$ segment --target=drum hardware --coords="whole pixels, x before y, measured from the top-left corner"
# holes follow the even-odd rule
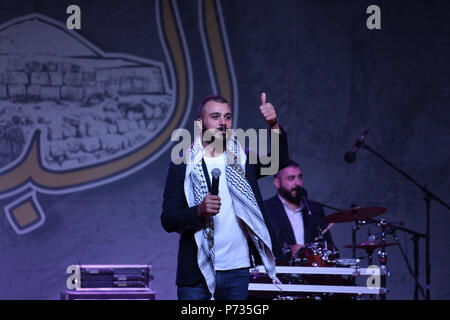
[[[420,238],[426,239],[426,235],[417,232],[404,227],[404,222],[398,222],[388,221],[385,219],[375,219],[368,217],[363,220],[356,222],[354,229],[359,229],[360,225],[371,223],[382,229],[380,233],[372,234],[368,240],[362,243],[343,246],[346,248],[351,248],[355,251],[358,247],[367,251],[368,257],[367,255],[369,266],[372,262],[372,255],[375,249],[380,249],[377,253],[380,265],[381,282],[386,282],[386,276],[390,275],[387,269],[387,258],[386,247],[396,245],[399,249],[410,273],[415,283],[414,299],[417,300],[419,291],[425,299],[426,295],[424,288],[418,283],[418,242]],[[411,234],[414,245],[414,253],[415,269],[414,272],[400,243],[396,231],[399,230]],[[386,243],[386,237],[389,234],[393,236],[395,243]],[[378,237],[381,241],[375,241]]]
[[[290,266],[302,266],[320,269],[334,267],[336,266],[336,261],[339,257],[339,253],[336,248],[328,249],[325,240],[321,242],[308,243],[298,250],[294,258],[289,263]],[[296,283],[314,285],[323,284],[343,285],[344,280],[341,276],[335,275],[328,275],[318,276],[314,274],[305,275],[291,274],[292,281],[289,283]]]
[[[326,243],[324,238],[323,235],[322,230],[320,225],[317,226],[318,234],[319,236],[317,238],[317,242],[320,243],[325,244],[325,248],[326,247]]]
[[[314,238],[314,241],[320,241],[318,240],[326,234],[324,233],[326,233],[336,224],[334,223],[329,223],[327,227],[322,231],[319,231],[320,237],[318,237]]]
[[[356,235],[358,230],[359,232],[361,226],[368,224],[366,220],[354,220],[355,224],[352,228],[352,246],[351,244],[352,252],[352,258],[355,259],[356,259],[356,250],[357,246],[356,241]]]
[[[327,269],[352,268],[356,269],[350,274],[348,274],[350,282],[354,285],[356,283],[354,278],[360,275],[358,270],[361,259],[367,258],[370,266],[373,262],[373,254],[376,249],[380,249],[377,253],[379,264],[378,274],[380,275],[381,289],[376,294],[381,294],[381,299],[385,299],[385,295],[388,291],[386,288],[386,279],[389,274],[387,267],[387,258],[386,247],[396,245],[391,242],[386,242],[387,235],[391,234],[400,250],[416,283],[415,298],[419,290],[424,296],[424,291],[417,281],[418,275],[418,247],[417,243],[420,237],[426,238],[426,236],[403,227],[403,222],[390,222],[385,219],[374,219],[373,217],[384,214],[388,209],[381,207],[358,207],[345,210],[341,210],[329,207],[338,211],[325,217],[325,221],[329,223],[327,227],[323,230],[319,230],[319,236],[314,239],[315,243],[307,244],[301,248],[293,258],[291,255],[292,251],[290,248],[283,251],[286,255],[289,253],[289,267],[310,268],[317,270],[318,274],[322,274]],[[354,222],[352,229],[352,245],[348,245],[344,247],[353,249],[352,259],[340,259],[337,249],[329,250],[323,236],[332,228],[335,223],[343,223],[345,222]],[[413,235],[415,264],[416,269],[414,274],[401,247],[395,232],[397,230],[405,231]],[[369,233],[367,241],[356,243],[356,233],[361,227],[368,224],[375,224],[382,232],[374,234]],[[288,283],[300,283],[304,285],[311,285],[306,278],[292,273],[290,279],[297,279]],[[367,257],[356,257],[356,248],[364,249],[367,253]],[[359,291],[358,294],[367,294],[372,295],[373,293]],[[336,292],[342,292],[346,290],[342,288]],[[324,288],[322,293],[326,293],[328,289]]]
[[[326,216],[325,221],[329,223],[339,223],[359,221],[365,220],[385,213],[387,209],[383,207],[356,207],[351,209],[343,210],[339,211]]]
[[[352,248],[354,252],[357,248],[365,250],[367,254],[368,266],[373,266],[373,253],[375,249],[380,248],[382,249],[378,252],[378,256],[380,263],[381,287],[385,287],[386,285],[385,277],[387,274],[386,261],[387,263],[387,255],[385,251],[385,247],[396,245],[393,243],[385,243],[383,236],[383,231],[382,234],[382,242],[376,242],[376,236],[369,231],[367,241],[354,245],[347,245],[343,247],[348,248]],[[375,295],[370,295],[371,299],[375,299]]]
[[[363,242],[362,242],[355,245],[356,248],[365,250],[366,252],[371,251],[373,252],[374,250],[382,247],[382,246],[381,242],[380,242],[368,240]],[[386,243],[385,245],[386,247],[395,245],[395,243]],[[344,248],[353,248],[353,245],[345,245]]]
[[[356,248],[365,250],[367,254],[366,258],[368,259],[368,265],[372,265],[373,257],[373,253],[375,249],[380,248],[382,247],[381,243],[377,242],[372,242],[366,241],[358,244],[354,247]],[[395,245],[395,243],[386,243],[385,245],[386,247]],[[351,245],[347,245],[343,247],[346,248],[352,248],[355,246]],[[383,253],[382,257],[386,258],[387,257],[386,253]],[[380,250],[378,254],[380,257],[381,252]]]
[[[337,259],[335,262],[337,267],[346,267],[359,268],[359,265],[361,260],[359,259]]]
[[[405,262],[408,270],[415,283],[414,300],[419,300],[419,291],[423,298],[428,298],[423,287],[419,283],[418,279],[419,271],[418,273],[419,265],[419,246],[418,241],[422,238],[426,239],[428,237],[426,235],[407,228],[403,226],[403,222],[392,222],[384,221],[383,223],[385,226],[385,234],[391,234],[395,242],[400,251]],[[415,267],[413,271],[408,259],[402,247],[397,234],[397,230],[405,232],[412,235],[412,239],[414,246],[414,257]],[[381,227],[382,221],[374,219],[369,219],[369,221]],[[387,257],[380,251],[381,258],[384,259]]]
[[[333,266],[335,265],[334,261],[339,257],[339,251],[335,248],[329,250],[323,242],[316,242],[312,243],[306,244],[298,250],[295,257],[289,264],[290,265],[310,266],[317,267]]]
[[[325,217],[325,221],[329,223],[334,223],[355,222],[355,225],[352,229],[352,246],[353,244],[352,253],[352,258],[356,260],[356,232],[360,229],[360,225],[363,225],[367,223],[366,219],[381,215],[385,213],[387,209],[383,207],[356,207],[351,209],[343,210],[339,211],[331,214]]]
[[[293,266],[298,265],[303,265],[307,263],[308,263],[308,259],[306,258],[295,257],[297,258],[293,259],[291,264],[289,264]]]
[[[386,244],[386,234],[387,222],[383,219],[377,221],[377,226],[381,228],[381,241],[376,243],[376,237],[371,233],[369,233],[367,241],[357,244],[356,240],[357,236],[357,231],[359,231],[360,227],[373,222],[372,218],[383,214],[388,210],[383,207],[356,207],[350,209],[337,211],[325,217],[325,221],[329,223],[335,223],[354,222],[354,226],[352,228],[352,245],[344,246],[347,248],[352,248],[352,259],[357,261],[356,249],[360,248],[365,250],[367,254],[368,264],[370,267],[373,263],[373,251],[378,248],[382,249],[378,253],[378,257],[380,264],[380,270],[384,270],[381,274],[381,287],[386,288],[387,265],[387,259],[386,246],[395,245],[391,243]],[[354,285],[355,279],[353,278],[350,278]],[[380,298],[385,299],[384,294]],[[370,296],[374,299],[374,295]]]
[[[356,234],[357,232],[360,228],[360,221],[356,220],[358,221],[355,221],[355,225],[352,228],[352,258],[355,259],[356,257]]]
[[[386,287],[387,264],[387,253],[385,252],[386,246],[386,226],[387,228],[386,220],[382,219],[381,219],[378,225],[381,229],[381,249],[378,253],[379,263],[380,261],[381,281],[381,287]],[[381,295],[381,300],[385,300],[386,296],[384,294],[382,297]]]
[[[359,230],[360,225],[364,225],[370,222],[371,217],[369,215],[375,216],[377,210],[379,214],[381,212],[383,213],[387,210],[383,210],[379,207],[375,210],[366,210],[364,213],[360,212],[359,215],[362,216],[365,214],[364,220],[355,220],[355,226],[352,230],[352,246],[351,244],[353,258],[357,257],[356,256],[356,249],[359,248],[366,250],[368,261],[368,265],[371,266],[373,265],[373,251],[377,248],[382,248],[378,253],[378,257],[380,265],[380,286],[385,289],[386,285],[387,267],[387,254],[385,250],[386,248],[385,233],[387,224],[386,220],[382,219],[378,221],[377,226],[381,228],[381,239],[380,243],[375,243],[376,237],[369,231],[368,239],[364,242],[356,245],[356,231]],[[381,300],[386,300],[386,295],[381,295]],[[375,299],[375,295],[370,295],[370,299]],[[393,245],[392,243],[387,245]]]
[[[379,293],[382,294],[381,299],[385,299],[385,295],[388,291],[386,288],[386,278],[389,274],[387,267],[387,258],[386,247],[397,245],[399,248],[411,274],[415,282],[414,298],[418,300],[418,294],[419,290],[424,297],[429,298],[429,287],[426,292],[418,282],[418,242],[421,237],[428,241],[428,236],[403,227],[403,222],[391,222],[384,219],[374,219],[374,217],[385,213],[388,209],[381,207],[359,207],[343,210],[324,205],[323,206],[337,211],[325,217],[325,221],[329,223],[327,227],[323,230],[319,230],[319,236],[314,239],[315,243],[305,245],[304,249],[299,251],[295,258],[289,261],[289,266],[300,266],[305,268],[308,266],[320,270],[328,269],[329,265],[335,268],[345,267],[350,268],[358,266],[361,260],[367,258],[370,266],[373,262],[373,254],[376,249],[380,249],[377,253],[379,264],[379,271],[382,288]],[[334,252],[334,256],[327,253],[326,243],[323,239],[324,234],[330,230],[335,223],[343,223],[345,222],[354,222],[352,229],[352,245],[344,246],[347,248],[352,248],[352,259],[340,259]],[[414,251],[415,271],[413,272],[405,253],[400,244],[396,233],[397,229],[412,234],[412,239],[414,243]],[[366,242],[356,243],[356,234],[360,227],[368,224],[374,224],[381,229],[381,233],[370,234]],[[364,249],[367,253],[367,257],[356,257],[356,248]],[[386,236],[390,234],[394,237],[395,243],[390,242],[386,242]],[[354,277],[359,275],[357,271],[349,277]],[[427,264],[427,276],[429,275],[429,261]],[[429,278],[427,277],[427,284],[429,284]]]

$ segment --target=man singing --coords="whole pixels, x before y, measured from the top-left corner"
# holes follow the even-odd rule
[[[257,180],[262,177],[261,170],[264,166],[259,160],[252,164],[249,152],[245,150],[230,131],[232,127],[232,116],[230,104],[224,97],[216,95],[207,97],[202,100],[198,109],[198,122],[202,130],[202,135],[197,137],[189,149],[183,155],[185,162],[178,164],[170,162],[166,180],[161,219],[163,228],[168,232],[181,232],[179,244],[178,263],[176,284],[178,288],[177,292],[179,300],[202,300],[214,298],[224,300],[239,300],[246,299],[248,294],[249,270],[253,263],[263,263],[270,277],[276,282],[275,267],[275,256],[282,252],[268,222]],[[266,102],[266,94],[262,92],[261,99],[260,112],[271,129],[279,133],[279,150],[271,150],[272,154],[279,151],[279,166],[287,165],[288,157],[287,138],[277,121],[275,109],[271,103]],[[211,171],[216,168],[220,169],[219,190],[218,195],[211,195]],[[203,137],[207,132],[212,133],[212,138],[207,140]],[[213,143],[223,148],[211,148]]]

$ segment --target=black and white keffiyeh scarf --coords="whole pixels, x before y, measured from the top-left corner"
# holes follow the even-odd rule
[[[275,283],[279,283],[275,271],[275,258],[272,252],[272,245],[270,236],[254,194],[252,189],[246,178],[245,171],[245,165],[247,156],[235,136],[228,140],[226,148],[227,158],[232,157],[233,161],[227,161],[225,174],[227,183],[230,193],[235,214],[239,218],[244,222],[244,226],[250,238],[254,244],[260,255],[266,272]],[[184,184],[184,190],[188,205],[191,207],[199,205],[208,193],[208,188],[202,166],[202,162],[205,152],[201,142],[201,137],[198,136],[191,147],[187,152],[187,161]],[[214,225],[212,217],[208,217],[204,228],[198,231],[194,235],[198,250],[197,258],[199,267],[206,281],[209,290],[213,298],[215,289],[215,272],[214,233]]]

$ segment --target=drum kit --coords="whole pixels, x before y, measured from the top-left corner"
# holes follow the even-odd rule
[[[306,267],[322,268],[324,270],[328,268],[351,268],[358,269],[362,259],[367,259],[368,267],[372,267],[373,259],[372,255],[375,250],[379,249],[378,255],[379,267],[381,271],[381,287],[386,288],[386,275],[388,275],[386,264],[387,260],[386,247],[395,245],[396,244],[386,242],[386,230],[392,223],[383,219],[379,220],[373,218],[385,213],[388,209],[381,207],[358,207],[350,209],[338,211],[325,217],[325,222],[329,223],[327,228],[318,232],[319,236],[315,238],[315,242],[306,244],[296,251],[289,246],[285,246],[283,250],[284,258],[282,262],[277,262],[277,266]],[[318,273],[319,274],[292,274],[286,273],[278,275],[279,280],[284,284],[323,285],[344,286],[355,285],[355,278],[351,275],[344,279],[343,275]],[[330,230],[335,223],[347,223],[352,221],[355,225],[352,229],[352,244],[346,245],[343,248],[351,248],[353,253],[350,259],[340,257],[340,251],[335,247],[330,247],[324,239],[324,234]],[[354,299],[360,296],[353,294],[317,293],[305,293],[293,295],[277,295],[274,300],[315,299],[313,300],[332,299]],[[367,224],[374,224],[382,230],[376,235],[369,232],[368,240],[358,243],[356,241],[356,234],[360,227]],[[267,276],[256,273],[252,273],[250,282],[262,283],[268,280]],[[368,255],[358,258],[356,256],[356,249],[363,249]],[[371,294],[370,298],[375,298]],[[266,295],[265,298],[270,297]]]
[[[257,292],[264,290],[271,293],[278,292],[301,292],[305,295],[285,296],[278,294],[278,300],[305,299],[321,299],[326,294],[344,293],[348,297],[355,298],[354,292],[359,295],[367,294],[373,298],[373,289],[377,287],[381,299],[385,299],[388,291],[386,287],[386,279],[388,275],[386,247],[394,245],[394,243],[386,243],[386,235],[392,236],[407,266],[408,271],[415,283],[414,296],[415,301],[419,299],[419,293],[427,300],[431,300],[431,235],[431,204],[433,200],[450,210],[450,206],[434,194],[427,186],[420,183],[364,142],[365,137],[369,131],[367,130],[357,142],[352,150],[345,157],[347,162],[353,162],[358,149],[365,149],[381,160],[387,165],[420,189],[424,196],[426,215],[425,234],[404,227],[402,223],[389,222],[384,219],[373,219],[385,213],[388,209],[380,207],[360,207],[342,210],[323,205],[323,206],[338,211],[325,217],[325,221],[329,224],[312,243],[308,244],[293,254],[287,247],[285,251],[285,266],[276,266],[276,272],[283,284],[258,283],[252,284],[252,282],[262,282],[257,278],[261,272],[258,267],[254,268],[256,272],[251,275],[249,288]],[[335,223],[347,223],[353,221],[352,236],[352,244],[343,247],[352,249],[352,259],[341,259],[338,250],[334,248],[328,248],[323,236]],[[310,275],[349,275],[349,287],[341,277],[342,286],[320,286],[311,285],[316,279]],[[397,231],[403,232],[412,236],[414,255],[414,268],[410,263],[406,253],[399,242]],[[354,277],[361,275],[373,275],[372,269],[377,269],[380,285],[373,286],[366,282],[366,288],[351,285],[356,283]],[[372,223],[382,230],[376,235],[370,233],[367,241],[356,243],[356,235],[361,226]],[[425,287],[421,286],[419,282],[419,239],[425,239]],[[356,249],[366,250],[367,256],[368,268],[359,268],[360,259],[356,258]],[[378,266],[372,266],[372,253],[378,249]],[[294,284],[290,287],[283,283],[292,283],[296,281],[307,284]],[[288,278],[290,273],[298,276]],[[325,282],[331,279],[325,277]]]

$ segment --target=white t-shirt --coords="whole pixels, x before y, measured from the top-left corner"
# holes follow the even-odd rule
[[[219,213],[213,217],[214,225],[214,238],[215,270],[227,270],[250,267],[249,250],[247,240],[239,223],[239,218],[236,216],[227,183],[225,166],[226,162],[226,152],[221,155],[213,158],[204,157],[204,160],[207,167],[211,183],[212,181],[211,171],[215,168],[220,169],[221,173],[219,181],[219,193],[218,195],[221,199],[221,205]]]

